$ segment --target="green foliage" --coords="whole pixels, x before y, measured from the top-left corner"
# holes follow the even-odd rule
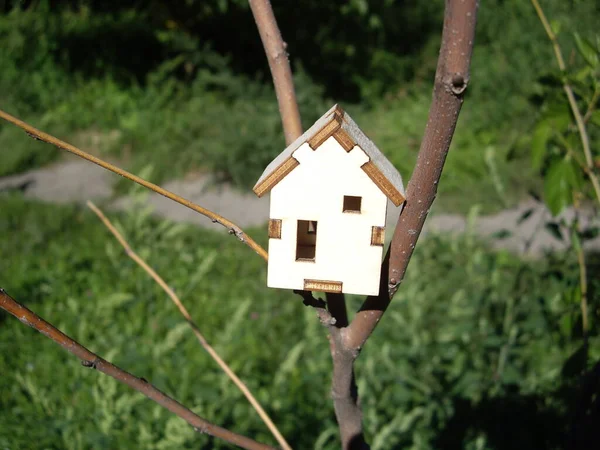
[[[155,182],[197,171],[209,171],[244,188],[250,187],[270,160],[285,146],[265,59],[246,0],[158,2],[162,7],[146,8],[130,0],[109,7],[103,2],[38,2],[26,8],[8,1],[5,14],[0,16],[0,99],[4,108],[61,137],[100,155],[109,156],[135,172],[153,161]],[[274,4],[292,59],[305,127],[336,101],[341,101],[408,179],[424,128],[439,45],[442,2],[353,1],[341,4],[305,0],[292,6]],[[487,212],[512,204],[528,191],[543,185],[523,161],[529,156],[528,140],[522,138],[535,116],[536,106],[526,99],[537,93],[534,82],[554,57],[528,1],[489,1],[480,10],[470,89],[441,187],[440,209],[465,212],[475,203],[482,203]],[[0,145],[12,149],[1,156],[0,175],[11,174],[46,163],[59,155],[55,150],[28,139],[8,125],[0,124]],[[581,37],[564,48],[587,48],[594,43],[585,40],[598,15],[594,2],[547,0],[544,7],[566,28],[576,23]],[[336,17],[336,20],[296,20],[300,17]],[[233,27],[240,36],[254,36],[232,41],[229,37]],[[594,114],[589,121],[600,121]]]
[[[580,130],[574,118],[571,106],[563,86],[566,82],[574,93],[576,105],[585,120],[582,124],[591,143],[590,147],[592,164],[600,158],[600,153],[594,144],[600,137],[600,127],[592,120],[588,121],[597,106],[597,102],[600,95],[600,66],[599,62],[600,48],[600,37],[596,37],[598,45],[593,44],[590,40],[576,33],[572,35],[579,57],[576,65],[569,66],[567,74],[553,71],[539,79],[537,95],[531,100],[539,105],[539,115],[531,139],[531,155],[533,167],[540,172],[544,179],[544,200],[555,217],[566,207],[574,204],[578,205],[582,200],[589,199],[595,200],[596,196],[590,179],[587,175],[587,158],[581,140]]]
[[[356,364],[368,438],[375,448],[473,448],[492,449],[508,442],[528,442],[528,448],[540,448],[539,442],[549,442],[548,448],[559,447],[576,394],[576,377],[570,368],[578,355],[579,329],[562,325],[575,319],[579,304],[567,300],[577,285],[576,263],[567,257],[527,263],[504,252],[491,252],[470,236],[455,240],[430,236],[419,245],[401,290]],[[0,232],[12,238],[0,240],[0,283],[8,292],[92,350],[151,382],[210,420],[265,442],[274,442],[247,402],[205,353],[166,296],[126,254],[92,213],[75,207],[48,206],[5,195],[0,198],[3,215]],[[329,394],[331,366],[326,334],[311,310],[288,292],[265,288],[265,263],[228,234],[150,220],[147,212],[138,210],[114,220],[133,246],[162,275],[183,300],[207,338],[253,390],[295,448],[339,448],[335,421]],[[198,434],[177,418],[103,375],[84,368],[65,351],[4,313],[0,318],[0,446],[25,449],[33,440],[39,448],[228,448],[220,442]],[[600,358],[597,324],[594,320],[590,335],[589,358]],[[599,307],[596,280],[590,310]],[[504,435],[497,433],[498,416],[503,424]],[[264,231],[249,231],[265,242]],[[355,310],[359,300],[352,297],[350,307]]]

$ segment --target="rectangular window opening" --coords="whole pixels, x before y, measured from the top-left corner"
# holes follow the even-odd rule
[[[344,196],[343,203],[343,213],[361,213],[361,209],[362,197],[356,196]]]
[[[314,262],[316,254],[317,223],[317,221],[303,220],[298,220],[297,227],[296,259],[296,261],[301,261]]]

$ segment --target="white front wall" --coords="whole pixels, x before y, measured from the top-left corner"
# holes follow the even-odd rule
[[[370,159],[357,145],[349,154],[331,137],[314,152],[306,142],[292,156],[301,163],[271,190],[270,218],[282,220],[281,239],[269,239],[268,287],[303,289],[305,279],[339,281],[343,283],[343,292],[365,295],[376,295],[378,291],[383,247],[370,245],[372,226],[385,226],[387,198],[360,167]],[[318,222],[315,262],[296,261],[297,220],[313,220]],[[344,196],[362,196],[361,214],[344,213],[342,209]]]

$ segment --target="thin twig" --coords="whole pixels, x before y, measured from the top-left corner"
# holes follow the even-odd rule
[[[581,297],[580,302],[580,306],[582,317],[582,332],[585,345],[588,343],[588,332],[589,328],[588,319],[587,282],[587,273],[584,250],[582,245],[580,243],[575,246],[579,268],[580,282],[580,291]]]
[[[89,350],[13,299],[0,287],[0,308],[6,311],[18,319],[24,324],[33,328],[59,345],[80,359],[83,366],[95,369],[110,376],[120,382],[136,390],[178,416],[193,426],[196,431],[216,437],[249,450],[261,450],[272,449],[272,447],[259,443],[251,439],[208,422],[156,388],[145,379],[137,377],[110,363]]]
[[[179,310],[192,329],[198,340],[203,347],[244,395],[284,450],[291,450],[291,448],[269,416],[245,384],[233,371],[218,354],[201,333],[199,328],[193,320],[190,314],[174,291],[168,285],[161,276],[144,261],[131,247],[125,239],[113,225],[100,209],[92,202],[88,200],[87,204],[124,248],[128,256],[132,259],[162,288]]]
[[[149,189],[197,212],[211,219],[214,223],[218,223],[224,226],[242,242],[251,248],[264,259],[267,260],[268,256],[267,252],[238,226],[220,215],[198,205],[165,189],[85,152],[76,147],[37,129],[23,121],[1,110],[0,111],[0,117],[26,131],[29,136],[53,145],[94,163],[104,168],[139,184]]]
[[[593,185],[597,199],[600,203],[600,182],[594,171],[594,163],[585,123],[578,106],[572,88],[565,77],[563,75],[563,89],[566,95],[579,132],[581,142],[587,165],[590,170],[587,173]],[[559,43],[538,1],[539,0],[531,0],[538,16],[552,45],[559,68],[564,75],[566,72],[566,66]]]
[[[292,75],[285,43],[282,38],[269,0],[248,0],[259,31],[268,61],[274,84],[284,131],[286,143],[290,144],[302,134],[302,126],[294,88]]]

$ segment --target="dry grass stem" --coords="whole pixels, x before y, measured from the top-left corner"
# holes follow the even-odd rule
[[[78,148],[55,137],[37,129],[23,121],[1,110],[0,111],[0,117],[26,131],[28,135],[36,139],[46,142],[96,164],[110,171],[139,184],[182,205],[187,207],[211,219],[214,223],[218,223],[224,226],[242,242],[251,248],[265,260],[269,259],[268,258],[267,252],[238,226],[227,219],[180,196],[113,165],[83,151]]]
[[[124,248],[128,256],[132,259],[162,288],[179,310],[192,329],[195,335],[202,346],[244,395],[284,450],[291,450],[291,448],[268,415],[244,383],[239,378],[208,342],[202,334],[189,313],[179,298],[158,273],[153,269],[133,250],[125,239],[114,226],[101,210],[90,201],[86,204],[99,218]]]

